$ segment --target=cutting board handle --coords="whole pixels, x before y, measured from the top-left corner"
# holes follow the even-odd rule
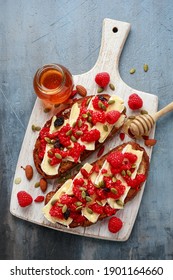
[[[125,42],[130,30],[130,24],[126,22],[123,22],[106,18],[103,22],[102,35],[101,46],[98,59],[96,63],[94,68],[96,67],[98,71],[106,71],[114,75],[119,75],[118,69],[119,59]]]

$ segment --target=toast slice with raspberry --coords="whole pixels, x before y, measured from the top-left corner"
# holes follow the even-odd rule
[[[97,221],[113,215],[120,209],[124,208],[126,203],[133,199],[137,195],[147,178],[149,167],[149,158],[144,148],[134,142],[127,142],[115,148],[110,152],[91,164],[86,163],[75,177],[68,180],[54,192],[53,191],[47,194],[46,199],[46,204],[43,209],[44,216],[52,223],[58,223],[72,228],[80,226],[85,227],[96,223]]]
[[[102,94],[100,95],[84,97],[72,102],[72,104],[65,106],[65,108],[57,113],[57,115],[48,120],[40,132],[35,144],[35,147],[33,152],[34,162],[38,171],[44,178],[51,179],[62,177],[81,162],[88,157],[105,142],[116,134],[123,124],[125,119],[125,108],[123,100],[117,96],[110,96],[107,94]]]

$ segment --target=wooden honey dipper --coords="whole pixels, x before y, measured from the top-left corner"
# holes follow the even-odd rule
[[[146,114],[135,116],[135,118],[129,123],[128,130],[128,134],[134,138],[140,138],[145,135],[149,135],[150,132],[153,126],[160,117],[173,110],[173,102],[172,102],[166,106],[159,111],[152,115]]]

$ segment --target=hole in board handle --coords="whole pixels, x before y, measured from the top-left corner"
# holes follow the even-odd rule
[[[117,27],[113,27],[112,31],[114,32],[112,33],[117,33],[118,32],[118,28]]]

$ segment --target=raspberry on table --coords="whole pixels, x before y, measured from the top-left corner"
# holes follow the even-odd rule
[[[122,219],[120,219],[117,217],[111,217],[109,220],[108,224],[108,228],[110,232],[115,233],[117,233],[122,228],[123,224],[121,220]]]
[[[32,203],[33,199],[31,195],[25,191],[19,191],[17,194],[17,196],[18,202],[21,207],[25,207],[30,205]]]
[[[140,96],[134,93],[135,94],[132,94],[129,96],[128,103],[129,108],[133,110],[137,110],[141,108],[142,108],[143,104],[143,101]]]
[[[106,72],[100,72],[102,73],[98,73],[95,77],[95,81],[97,84],[99,86],[103,88],[107,86],[109,84],[110,80],[110,75]]]

